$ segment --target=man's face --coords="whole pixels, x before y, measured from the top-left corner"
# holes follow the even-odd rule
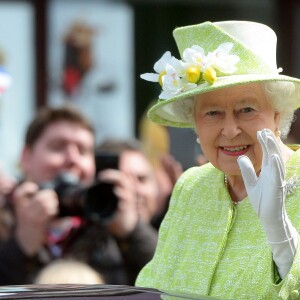
[[[137,200],[137,206],[138,212],[140,216],[144,221],[149,222],[152,218],[156,212],[158,203],[158,186],[153,169],[151,165],[147,159],[141,152],[128,150],[122,153],[120,160],[119,167],[121,171],[125,173],[132,178],[136,190]]]
[[[77,176],[82,183],[89,184],[91,183],[94,177],[95,170],[94,151],[94,137],[92,133],[78,124],[66,121],[59,121],[49,125],[31,148],[27,147],[23,150],[21,161],[22,167],[26,180],[30,180],[37,183],[41,183],[53,180],[60,172],[69,172]]]

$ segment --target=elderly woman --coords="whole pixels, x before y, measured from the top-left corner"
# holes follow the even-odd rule
[[[168,212],[160,228],[159,242],[153,260],[140,272],[136,285],[211,296],[223,299],[299,299],[300,279],[299,234],[300,226],[300,151],[295,147],[291,148],[282,143],[281,138],[287,137],[295,111],[300,105],[300,80],[280,74],[276,64],[276,35],[269,27],[255,22],[235,21],[213,23],[209,22],[175,29],[173,33],[183,60],[178,60],[168,52],[153,66],[157,74],[149,73],[141,75],[145,80],[160,82],[162,89],[159,102],[149,110],[149,119],[164,125],[182,127],[194,127],[203,151],[209,163],[189,169],[179,178],[173,192]]]

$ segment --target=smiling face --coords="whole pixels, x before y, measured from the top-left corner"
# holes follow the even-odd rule
[[[278,126],[279,120],[279,114],[274,110],[261,86],[254,83],[231,87],[196,96],[195,115],[195,124],[197,133],[199,137],[202,149],[207,159],[218,169],[229,175],[240,175],[240,170],[236,159],[241,155],[247,155],[251,160],[257,173],[261,169],[262,153],[261,147],[256,137],[257,131],[267,128],[275,132]]]
[[[52,180],[61,172],[69,172],[77,176],[81,182],[87,184],[91,183],[94,177],[95,170],[94,151],[94,136],[90,131],[75,123],[66,121],[58,121],[49,125],[32,147],[25,147],[22,154],[21,163],[27,180],[29,180],[40,183]]]

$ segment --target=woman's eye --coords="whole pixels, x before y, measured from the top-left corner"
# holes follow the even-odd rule
[[[242,111],[240,112],[245,113],[249,113],[253,111],[254,111],[254,109],[250,107],[246,107],[240,110]]]
[[[210,116],[215,116],[219,114],[219,112],[217,111],[211,111],[207,112],[207,115]]]

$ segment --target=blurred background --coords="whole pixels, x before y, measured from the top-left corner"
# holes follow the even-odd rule
[[[159,128],[150,123],[145,116],[146,111],[160,93],[159,86],[140,79],[139,74],[153,71],[153,64],[169,49],[174,56],[180,58],[171,32],[176,27],[200,23],[205,21],[246,20],[265,23],[274,29],[278,37],[277,62],[285,75],[300,77],[300,1],[294,0],[126,0],[0,0],[0,66],[5,68],[13,78],[12,86],[0,97],[0,161],[5,172],[15,175],[18,171],[18,162],[26,126],[38,108],[45,106],[57,106],[65,104],[77,105],[92,121],[97,131],[97,143],[108,137],[126,138],[137,137],[149,144],[149,149],[160,148],[164,151],[169,151],[187,168],[195,163],[195,157],[201,152],[195,141],[195,134],[189,129]],[[287,142],[295,143],[300,142],[300,132],[297,118]],[[191,141],[181,145],[182,136]]]

